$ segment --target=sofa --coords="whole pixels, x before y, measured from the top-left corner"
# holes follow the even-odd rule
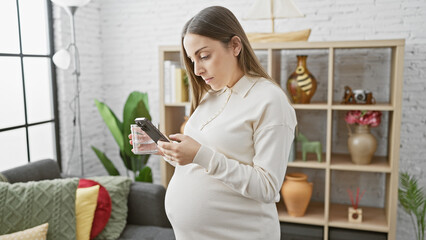
[[[152,240],[168,240],[175,239],[173,231],[165,213],[164,203],[165,193],[165,188],[161,185],[139,182],[132,182],[128,198],[128,206],[127,223],[125,228],[121,234],[119,240],[141,239]],[[50,159],[38,161],[1,172],[1,174],[10,183],[46,180],[68,177],[61,174],[57,162]]]

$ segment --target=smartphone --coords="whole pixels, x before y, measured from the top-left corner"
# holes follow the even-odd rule
[[[170,142],[168,138],[164,135],[162,134],[158,128],[153,125],[151,121],[145,118],[137,118],[136,117],[135,122],[156,144],[159,140],[163,141]]]

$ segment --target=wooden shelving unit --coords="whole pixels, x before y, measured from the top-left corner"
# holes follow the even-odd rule
[[[288,76],[281,76],[286,53],[293,51],[316,51],[325,56],[325,68],[326,80],[321,83],[324,90],[322,99],[315,99],[309,104],[292,104],[297,113],[310,112],[324,116],[324,120],[320,123],[324,128],[321,134],[317,134],[318,138],[326,139],[322,143],[324,147],[322,162],[318,162],[314,156],[308,156],[307,161],[302,161],[300,156],[297,156],[295,161],[288,163],[288,168],[299,169],[312,169],[316,171],[324,171],[325,179],[324,184],[321,188],[324,192],[324,201],[311,201],[305,216],[296,218],[288,215],[283,202],[276,203],[280,221],[293,223],[315,225],[324,227],[324,240],[328,239],[329,228],[351,229],[386,233],[391,240],[396,239],[397,193],[398,186],[399,152],[402,96],[404,40],[368,40],[366,41],[305,42],[267,43],[256,43],[252,45],[256,53],[262,54],[261,59],[266,59],[267,63],[261,63],[266,67],[268,72],[281,86],[285,86],[285,82]],[[389,83],[385,87],[388,91],[386,100],[380,99],[373,105],[346,105],[340,103],[340,95],[335,88],[338,80],[336,73],[339,69],[336,62],[342,52],[347,51],[360,50],[366,49],[367,55],[370,50],[385,50],[389,52],[389,59],[384,59],[380,61],[388,61],[390,68],[389,78],[384,81]],[[351,162],[349,152],[343,153],[334,149],[333,144],[333,138],[338,138],[336,134],[336,122],[335,118],[348,110],[374,110],[387,112],[386,154],[374,156],[372,163],[368,165],[356,165]],[[333,182],[331,175],[335,171],[347,171],[353,174],[376,173],[385,175],[385,193],[384,206],[378,208],[361,206],[363,210],[363,222],[359,224],[349,223],[347,217],[348,205],[335,203],[331,196],[331,190],[337,182]],[[160,102],[161,116],[160,129],[167,134],[178,132],[185,115],[190,105],[189,103],[182,103],[164,104],[164,60],[180,61],[180,46],[161,46],[159,50]],[[162,167],[162,183],[166,188],[173,174],[173,167],[163,162]],[[337,140],[346,142],[347,138]]]

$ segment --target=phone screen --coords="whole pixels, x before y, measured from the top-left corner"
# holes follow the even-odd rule
[[[168,138],[161,133],[158,128],[153,125],[151,121],[145,118],[136,118],[135,121],[138,126],[156,143],[160,140],[163,141],[169,142]]]

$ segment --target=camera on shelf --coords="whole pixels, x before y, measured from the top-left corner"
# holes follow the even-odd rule
[[[369,91],[365,90],[360,89],[362,90],[353,90],[354,97],[356,102],[359,103],[368,104],[366,103],[371,103],[372,95],[373,94]]]
[[[369,91],[361,89],[352,90],[349,86],[345,86],[345,92],[344,97],[342,103],[347,104],[375,104],[375,100],[371,91]]]

